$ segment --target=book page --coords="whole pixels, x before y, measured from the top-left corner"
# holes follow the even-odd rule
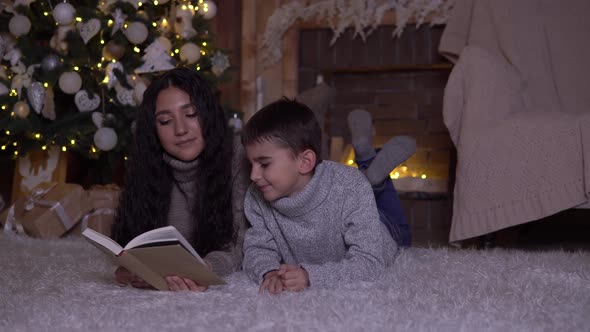
[[[162,242],[177,241],[191,253],[200,263],[205,264],[205,263],[199,255],[185,238],[178,231],[175,227],[171,226],[166,226],[149,231],[142,234],[138,236],[128,243],[124,248],[125,250],[141,246],[152,243]]]
[[[116,242],[110,238],[90,228],[86,228],[82,233],[83,236],[93,244],[103,251],[106,249],[110,251],[113,254],[117,256],[122,252],[123,248]]]

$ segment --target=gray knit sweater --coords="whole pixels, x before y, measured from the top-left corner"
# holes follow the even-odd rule
[[[331,287],[358,280],[374,280],[382,274],[386,266],[392,264],[397,250],[397,246],[384,225],[380,222],[373,192],[365,176],[356,169],[330,161],[323,161],[316,168],[314,176],[300,193],[268,203],[253,184],[248,188],[244,205],[245,214],[252,227],[246,231],[244,243],[244,256],[243,269],[253,281],[260,283],[265,273],[279,268],[280,263],[300,265],[307,271],[311,287]]]
[[[249,182],[248,175],[248,169],[244,162],[244,153],[238,138],[234,140],[234,157],[232,161],[232,203],[234,229],[236,233],[236,241],[223,251],[213,251],[205,256],[204,260],[211,264],[214,272],[222,277],[240,269],[243,257],[242,252],[244,235],[246,228],[246,223],[243,208],[244,195]],[[184,162],[173,158],[165,153],[164,160],[172,168],[175,181],[172,188],[168,220],[168,224],[176,227],[187,240],[192,241],[194,227],[191,209],[195,198],[194,186],[196,179],[198,161]]]

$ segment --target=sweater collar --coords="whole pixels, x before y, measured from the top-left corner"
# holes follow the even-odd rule
[[[281,198],[275,201],[270,203],[277,211],[289,217],[296,217],[313,210],[324,202],[327,198],[333,182],[331,178],[325,178],[329,175],[326,169],[326,162],[320,162],[316,167],[314,174],[308,184],[303,189],[303,190],[288,197]]]
[[[164,162],[170,166],[172,170],[173,176],[176,181],[181,184],[183,183],[187,183],[196,181],[197,168],[198,164],[198,159],[191,161],[186,162],[181,160],[176,159],[164,152],[163,157]]]

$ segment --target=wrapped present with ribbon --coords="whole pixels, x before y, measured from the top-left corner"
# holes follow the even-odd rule
[[[112,224],[114,223],[115,212],[119,202],[120,188],[112,183],[108,185],[96,185],[91,187],[86,191],[85,206],[86,213],[82,218],[80,223],[72,230],[72,234],[80,234],[88,227],[105,235],[110,237]]]
[[[0,220],[4,223],[3,228],[5,232],[15,231],[19,233],[41,238],[56,238],[61,236],[74,227],[84,213],[83,209],[84,191],[81,185],[65,183],[47,183],[33,189],[30,194],[18,199],[2,216]]]

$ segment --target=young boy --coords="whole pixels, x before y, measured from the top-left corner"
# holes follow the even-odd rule
[[[295,101],[283,99],[269,105],[257,112],[247,123],[242,134],[242,141],[245,147],[247,156],[252,165],[251,176],[252,183],[247,192],[244,205],[245,214],[252,227],[245,233],[243,270],[254,281],[260,284],[260,290],[276,294],[284,291],[300,291],[308,287],[331,287],[344,283],[360,280],[371,280],[380,276],[388,265],[392,264],[397,250],[396,244],[391,235],[380,219],[372,189],[366,177],[356,169],[330,161],[321,161],[321,131],[313,113],[308,107]]]

